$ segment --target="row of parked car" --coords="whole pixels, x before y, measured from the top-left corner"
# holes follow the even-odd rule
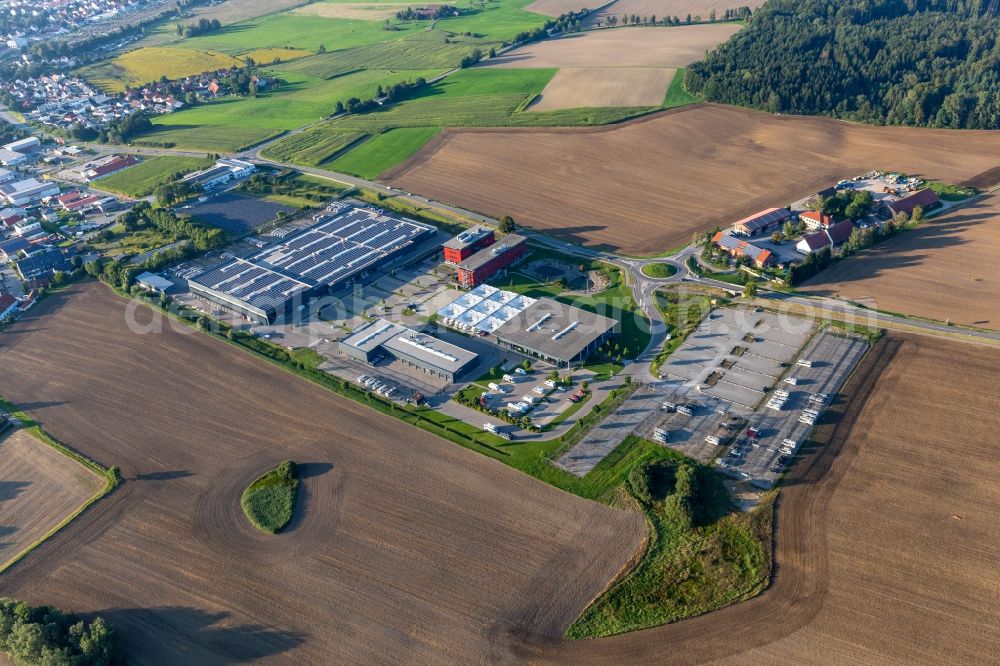
[[[357,382],[372,391],[390,399],[396,393],[397,387],[389,382],[379,378],[366,375],[361,375],[357,378]]]

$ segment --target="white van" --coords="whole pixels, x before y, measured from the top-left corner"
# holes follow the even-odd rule
[[[797,360],[797,365],[804,367],[811,368],[813,364],[811,360],[802,358]]]
[[[493,391],[503,392],[501,388],[498,384],[494,382],[490,382],[488,385],[488,388]]]

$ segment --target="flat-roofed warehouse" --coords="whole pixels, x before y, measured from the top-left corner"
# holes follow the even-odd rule
[[[477,354],[429,335],[383,319],[377,319],[356,330],[338,343],[341,352],[353,358],[367,362],[373,362],[388,353],[404,364],[428,374],[454,382],[456,377],[476,363]]]
[[[619,323],[614,319],[550,299],[541,298],[495,330],[497,344],[502,347],[533,356],[560,366],[586,359],[606,340],[619,330]]]
[[[315,296],[335,291],[367,276],[368,272],[391,264],[402,265],[439,250],[434,227],[404,218],[388,215],[379,209],[358,208],[337,202],[316,218],[316,224],[290,235],[246,258],[232,259],[189,280],[189,289],[195,294],[260,323],[269,323]]]

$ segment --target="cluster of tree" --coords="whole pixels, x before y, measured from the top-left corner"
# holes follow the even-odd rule
[[[152,129],[152,124],[148,114],[142,113],[132,113],[108,125],[98,133],[94,133],[100,141],[107,143],[124,143]],[[86,134],[94,130],[77,126],[80,134]],[[76,136],[82,140],[89,140],[82,136]]]
[[[467,68],[479,63],[482,59],[483,55],[479,48],[477,48],[461,58],[459,67],[463,68]]]
[[[829,267],[833,260],[832,253],[828,245],[817,252],[810,253],[803,262],[791,265],[787,271],[785,279],[786,283],[790,286],[799,284]]]
[[[174,180],[169,182],[161,184],[154,189],[153,195],[157,202],[162,207],[168,207],[190,198],[201,190],[190,183],[179,180]]]
[[[708,100],[746,106],[773,112],[829,115],[861,122],[955,128],[1000,128],[1000,3],[977,0],[844,0],[834,3],[823,0],[769,0],[751,19],[748,26],[699,63],[687,68],[685,87]]]
[[[694,462],[687,461],[662,460],[636,466],[630,473],[626,480],[629,490],[639,501],[648,506],[654,505],[662,501],[663,515],[684,530],[704,523],[710,516],[700,492],[703,482],[702,473]]]
[[[116,634],[103,619],[98,617],[88,622],[74,615],[49,606],[32,607],[21,601],[5,597],[0,599],[0,651],[11,655],[17,663],[56,666],[109,666],[119,663]]]
[[[842,191],[828,197],[818,195],[814,202],[817,208],[823,212],[835,216],[841,216],[853,220],[859,220],[870,213],[874,205],[874,198],[871,192],[866,190],[858,191]]]
[[[410,98],[420,91],[428,87],[428,83],[424,77],[418,77],[414,82],[401,82],[384,89],[380,84],[376,89],[374,98],[363,100],[356,97],[349,98],[346,103],[338,102],[335,107],[335,113],[361,114],[374,110],[385,104],[392,104]]]
[[[131,210],[124,213],[117,218],[118,223],[122,225],[127,232],[135,231],[146,228],[153,228],[176,241],[184,239],[190,240],[198,251],[210,250],[221,246],[225,241],[225,235],[222,229],[215,227],[203,227],[192,222],[187,218],[178,217],[173,211],[163,208],[155,208],[145,201],[137,203]]]
[[[407,7],[403,10],[399,11],[395,14],[396,19],[406,21],[439,19],[459,13],[458,8],[451,5],[445,4],[430,8],[425,8],[419,7],[415,9],[411,7]]]
[[[178,36],[189,37],[197,36],[221,29],[222,25],[218,19],[212,19],[202,18],[195,24],[184,25],[177,23],[175,27],[175,32]]]

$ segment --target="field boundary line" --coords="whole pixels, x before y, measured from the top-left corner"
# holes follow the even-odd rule
[[[0,408],[22,423],[23,429],[44,445],[51,448],[82,466],[99,478],[104,478],[104,485],[87,500],[55,525],[42,536],[5,562],[0,563],[0,576],[10,569],[76,519],[97,502],[112,492],[121,483],[117,466],[107,468],[58,440],[42,429],[40,425],[11,403],[0,397]]]

